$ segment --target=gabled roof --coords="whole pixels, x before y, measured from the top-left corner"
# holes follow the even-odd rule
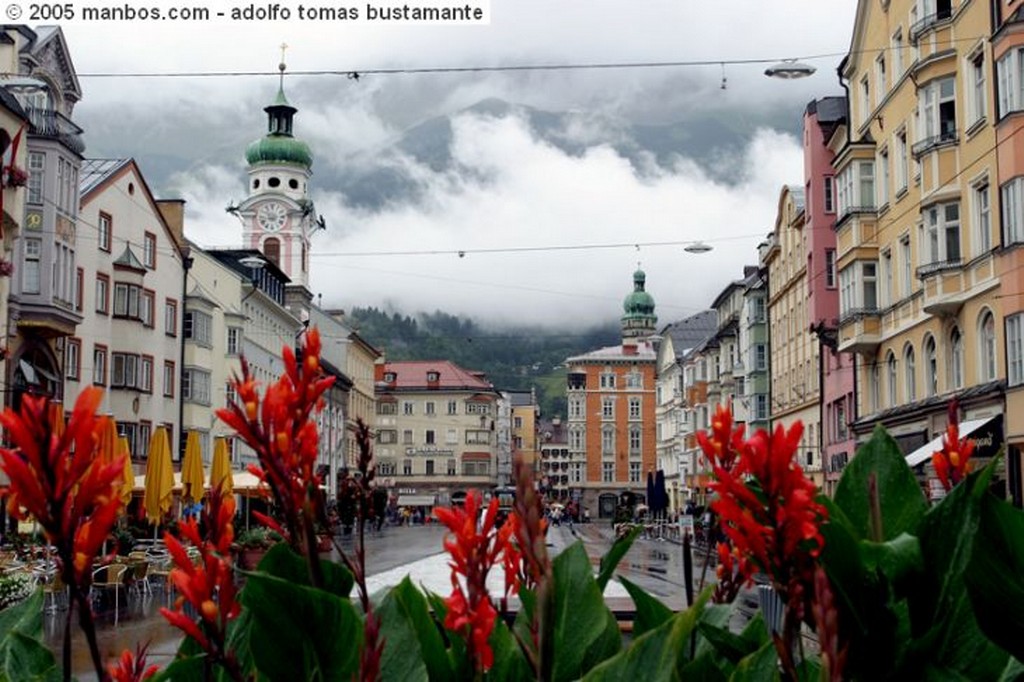
[[[56,63],[61,69],[62,73],[50,73],[55,77],[62,77],[63,81],[60,85],[64,92],[65,97],[73,102],[80,100],[82,95],[81,86],[71,58],[71,54],[60,26],[53,25],[35,27],[33,40],[25,45],[24,51],[29,53],[39,64]],[[43,54],[48,51],[52,53],[52,59],[47,59]]]
[[[377,382],[377,390],[428,390],[427,372],[437,372],[439,376],[437,383],[429,383],[429,391],[454,391],[465,390],[494,392],[493,385],[477,373],[464,369],[447,360],[436,360],[434,361],[405,361],[387,362],[382,365],[382,373],[395,373],[395,382]]]
[[[671,338],[676,359],[682,359],[689,350],[697,346],[716,332],[718,323],[717,314],[715,310],[707,310],[666,326],[661,332],[662,336]]]
[[[109,178],[113,178],[120,170],[132,162],[130,158],[120,159],[83,159],[79,175],[79,188],[84,204],[86,196],[102,183]]]

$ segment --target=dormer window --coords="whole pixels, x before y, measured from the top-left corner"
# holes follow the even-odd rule
[[[396,372],[385,372],[384,377],[384,381],[388,383],[392,383],[396,381]]]
[[[439,381],[439,372],[435,371],[427,371],[427,379],[428,383],[435,383]]]

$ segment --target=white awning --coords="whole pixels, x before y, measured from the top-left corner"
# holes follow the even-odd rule
[[[907,464],[912,468],[917,466],[923,462],[929,461],[934,453],[942,449],[942,443],[944,434],[935,438],[906,457]],[[989,423],[994,418],[986,418],[966,421],[959,423],[959,432],[961,439]]]
[[[434,506],[436,499],[434,495],[405,495],[400,495],[398,499],[398,507],[409,506],[413,507],[422,506]]]

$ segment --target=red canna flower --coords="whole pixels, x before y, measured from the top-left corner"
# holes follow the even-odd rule
[[[143,682],[154,676],[158,670],[158,665],[147,665],[147,645],[137,646],[135,654],[128,650],[124,650],[117,661],[109,665],[107,671],[112,682]]]
[[[711,422],[711,436],[704,431],[697,432],[697,442],[712,464],[727,470],[731,470],[737,462],[744,443],[743,438],[745,426],[740,425],[733,429],[733,416],[730,404],[724,406],[720,404],[717,406]]]
[[[444,625],[447,629],[460,634],[465,638],[470,659],[476,670],[487,671],[493,664],[493,653],[488,642],[497,614],[486,587],[487,574],[507,550],[513,530],[508,521],[499,531],[495,526],[499,503],[497,498],[493,498],[487,508],[482,510],[482,497],[477,490],[469,490],[462,508],[435,508],[434,513],[450,531],[444,541],[444,547],[451,557],[451,576],[453,591],[446,601],[447,611]]]
[[[805,608],[804,595],[813,594],[813,572],[816,558],[825,544],[819,528],[827,518],[827,510],[815,501],[816,487],[794,460],[803,430],[802,423],[798,422],[786,431],[780,424],[772,434],[762,429],[739,447],[739,460],[731,470],[722,466],[716,452],[705,451],[711,459],[715,479],[711,486],[718,496],[710,505],[720,519],[722,530],[732,544],[740,560],[738,566],[742,577],[749,581],[757,569],[771,577],[776,590],[801,617]]]
[[[934,453],[932,459],[933,468],[947,493],[970,473],[973,464],[970,460],[976,446],[972,439],[959,437],[959,416],[958,401],[954,398],[948,405],[948,423],[946,432],[943,437],[941,450]]]
[[[21,519],[31,516],[42,528],[48,542],[55,550],[59,572],[80,612],[80,622],[90,645],[90,652],[98,678],[103,676],[103,664],[99,654],[88,595],[94,561],[121,511],[120,489],[124,462],[123,457],[107,464],[96,455],[101,423],[95,413],[102,396],[100,388],[88,387],[79,395],[67,425],[61,434],[57,422],[58,416],[45,397],[23,395],[18,411],[7,409],[0,416],[0,422],[14,448],[0,448],[0,467],[10,479],[8,490],[8,510],[13,517]]]
[[[233,518],[235,510],[234,496],[223,497],[218,487],[210,490],[208,507],[203,511],[203,525],[209,529],[209,535],[204,541],[195,518],[177,524],[181,535],[198,550],[198,559],[194,562],[181,542],[169,533],[165,534],[165,543],[175,566],[170,573],[170,579],[180,595],[173,609],[161,608],[160,612],[169,623],[193,638],[212,659],[226,664],[230,672],[235,663],[233,654],[225,648],[228,623],[239,615],[240,611],[234,579],[234,569],[230,554],[230,546],[233,539]],[[182,612],[185,603],[190,604],[199,616],[197,621]]]
[[[284,520],[284,527],[275,528],[297,549],[311,557],[315,556],[316,548],[307,546],[315,539],[314,522],[320,515],[319,477],[315,474],[318,452],[318,434],[315,422],[310,419],[313,412],[323,408],[323,393],[334,383],[334,377],[325,376],[320,365],[321,343],[318,330],[314,327],[305,336],[300,362],[291,348],[285,346],[282,351],[286,371],[279,380],[268,387],[262,401],[247,362],[242,358],[242,375],[231,379],[239,398],[226,408],[217,411],[217,416],[236,432],[256,453],[260,466],[249,469],[268,485],[276,507]]]

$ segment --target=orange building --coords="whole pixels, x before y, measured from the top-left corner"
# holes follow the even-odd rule
[[[653,474],[656,460],[656,351],[650,338],[655,332],[654,300],[645,290],[645,273],[639,270],[634,275],[634,290],[624,300],[624,313],[621,319],[623,339],[621,344],[596,350],[567,360],[568,439],[570,461],[584,463],[584,480],[573,488],[572,495],[595,518],[613,517],[618,495],[629,490],[645,498],[648,471]]]

